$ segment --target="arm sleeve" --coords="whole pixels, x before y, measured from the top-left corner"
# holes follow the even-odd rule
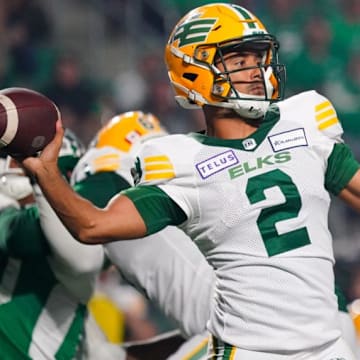
[[[335,144],[332,152],[328,160],[328,164],[325,176],[325,186],[328,191],[335,195],[338,195],[340,191],[344,188],[355,174],[360,167],[349,147],[343,143]]]
[[[93,202],[96,206],[101,207],[105,207],[108,202],[113,196],[121,191],[130,187],[130,185],[124,178],[113,172],[99,172],[88,177],[80,182],[76,183],[73,188],[78,193],[82,196]]]
[[[0,215],[0,250],[6,252],[8,255],[20,258],[32,258],[49,254],[49,247],[38,220],[38,209],[34,206],[20,209],[9,208],[2,211]]]
[[[131,199],[145,222],[147,229],[147,235],[149,235],[159,231],[169,225],[173,225],[177,226],[186,221],[187,217],[183,210],[162,190],[158,186],[137,186],[124,191],[122,193]]]

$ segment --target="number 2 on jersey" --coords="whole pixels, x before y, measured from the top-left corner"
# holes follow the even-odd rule
[[[299,192],[291,177],[277,169],[272,171],[259,175],[253,177],[249,179],[246,189],[246,193],[251,204],[257,203],[266,199],[264,192],[267,189],[275,186],[279,188],[287,200],[283,203],[262,209],[257,220],[257,224],[266,248],[268,255],[272,256],[310,244],[310,239],[306,227],[304,227],[279,235],[275,226],[277,222],[294,218],[298,216],[302,204]]]

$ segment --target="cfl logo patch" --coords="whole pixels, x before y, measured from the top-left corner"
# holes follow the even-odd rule
[[[247,139],[242,142],[242,144],[245,150],[253,150],[257,145],[255,139],[251,138]]]

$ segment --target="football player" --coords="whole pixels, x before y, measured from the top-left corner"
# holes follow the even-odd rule
[[[283,100],[285,69],[278,59],[279,42],[265,28],[258,18],[248,10],[235,4],[216,3],[202,6],[189,12],[176,25],[165,48],[165,58],[171,83],[178,102],[186,108],[203,108],[207,128],[204,134],[170,135],[149,140],[142,147],[135,165],[137,186],[116,195],[102,210],[75,193],[60,175],[55,163],[63,133],[60,119],[57,125],[57,136],[44,150],[39,158],[25,158],[22,164],[35,174],[48,200],[74,237],[87,244],[101,244],[151,235],[170,225],[177,225],[193,239],[215,271],[216,276],[214,301],[207,326],[211,335],[207,358],[276,360],[281,359],[356,359],[342,337],[334,288],[334,260],[331,236],[327,220],[331,193],[337,195],[355,208],[360,209],[360,177],[359,164],[342,140],[342,128],[331,102],[315,91],[308,91]]]
[[[188,340],[177,349],[178,336],[176,332],[172,341],[170,336],[166,339],[174,345],[168,345],[169,351],[176,350],[171,359],[180,359],[191,354],[198,359],[205,358],[207,335],[205,331],[209,314],[215,279],[214,272],[198,249],[183,232],[172,226],[162,231],[143,239],[114,242],[105,245],[105,251],[111,261],[128,281],[163,310],[165,314],[175,322],[180,330],[180,336]],[[149,139],[166,135],[166,131],[161,127],[160,122],[154,115],[140,111],[130,111],[115,116],[97,133],[89,148],[74,168],[70,182],[75,190],[98,206],[104,207],[112,196],[131,186],[133,180],[130,171],[140,147]],[[164,352],[164,335],[160,340],[154,339],[147,343],[125,344],[129,353],[145,354],[156,351]],[[342,329],[347,329],[345,339],[350,339],[349,343],[354,344],[354,327],[343,300],[340,289],[336,288],[339,294],[339,308],[343,325]],[[49,238],[54,236],[65,237],[66,233],[61,235],[61,226],[54,231],[48,215],[43,226]],[[93,353],[101,347],[93,338],[87,341]],[[157,261],[153,260],[160,252],[162,257]],[[95,343],[95,347],[90,342]]]
[[[95,277],[103,262],[103,250],[101,246],[89,247],[65,238],[57,239],[45,237],[39,224],[39,211],[30,180],[10,157],[6,156],[0,159],[1,172],[0,177],[0,260],[0,359],[34,359],[41,360],[58,359],[71,360],[81,351],[84,323],[86,316],[86,303],[92,293]],[[60,153],[59,166],[63,171],[64,177],[68,176],[70,171],[83,153],[82,146],[72,132],[67,130]],[[41,192],[36,192],[36,199],[42,198]]]

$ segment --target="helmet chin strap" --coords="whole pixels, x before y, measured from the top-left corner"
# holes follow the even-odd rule
[[[238,91],[233,90],[231,95],[238,98],[236,99],[229,99],[228,102],[232,104],[233,109],[241,116],[250,119],[258,119],[264,116],[270,104],[270,100],[265,100],[265,96],[245,94]],[[274,89],[270,81],[270,77],[273,72],[271,67],[268,67],[266,70],[262,69],[265,84],[266,96],[267,99],[270,99],[273,93]]]
[[[251,119],[258,119],[264,116],[270,104],[270,101],[260,100],[261,99],[257,100],[229,100],[229,102],[233,103],[234,107],[233,108],[240,116]],[[242,94],[243,96],[247,94]],[[241,95],[241,93],[238,94]]]

